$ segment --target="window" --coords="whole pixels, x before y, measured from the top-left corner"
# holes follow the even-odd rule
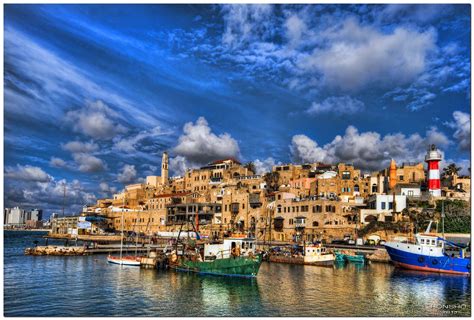
[[[342,179],[345,180],[350,180],[351,178],[350,172],[348,171],[343,171],[342,174]]]
[[[386,208],[386,203],[384,202],[382,202],[381,205],[382,210],[385,210]]]
[[[354,187],[354,192],[359,192],[359,185],[356,184]]]
[[[341,190],[342,194],[343,193],[345,192],[345,188],[343,187]]]
[[[404,176],[402,175],[400,175],[399,178],[400,181],[403,181],[404,180]]]
[[[293,225],[293,219],[289,219],[289,224],[292,225]]]
[[[277,210],[278,213],[281,213],[281,205],[278,205]]]
[[[372,193],[376,193],[377,191],[377,184],[373,183],[375,184],[372,184]]]
[[[388,209],[393,209],[393,202],[389,202],[388,205]]]
[[[349,186],[347,189],[347,192],[351,192],[351,188]]]
[[[424,239],[421,239],[420,242],[422,244],[426,243],[425,242]]]

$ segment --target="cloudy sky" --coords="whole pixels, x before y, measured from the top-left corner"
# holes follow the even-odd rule
[[[67,213],[74,213],[83,205],[122,189],[124,184],[139,182],[146,175],[159,174],[162,150],[169,150],[172,174],[179,175],[186,168],[202,165],[214,159],[233,156],[244,162],[253,161],[261,172],[278,162],[350,162],[368,171],[386,167],[391,157],[399,161],[421,161],[428,145],[435,142],[442,150],[447,162],[456,161],[466,173],[470,163],[470,5],[341,5],[14,5],[6,4],[5,10],[4,48],[5,52],[4,98],[5,206],[42,207],[48,214],[62,207],[63,184],[67,186]]]

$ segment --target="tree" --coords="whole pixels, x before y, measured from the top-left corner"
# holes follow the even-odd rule
[[[452,163],[443,169],[443,177],[445,177],[452,176],[456,174],[456,176],[461,169],[460,167],[457,167],[455,163]]]
[[[256,171],[256,168],[254,163],[252,162],[249,162],[243,166],[248,169],[248,170],[253,172],[255,175]]]
[[[279,173],[277,172],[269,172],[264,175],[264,181],[265,181],[267,186],[267,190],[272,191],[274,191],[278,190],[279,184],[278,186],[279,177]]]

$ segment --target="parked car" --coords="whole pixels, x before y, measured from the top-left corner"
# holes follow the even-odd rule
[[[347,244],[351,245],[355,245],[356,243],[356,241],[352,239],[348,239],[347,242]]]
[[[336,240],[332,240],[331,243],[332,244],[346,244],[348,243],[344,240],[338,239],[334,239]]]

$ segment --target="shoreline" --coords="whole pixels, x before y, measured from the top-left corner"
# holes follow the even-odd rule
[[[4,227],[3,231],[16,231],[21,232],[36,231],[49,232],[52,230],[50,229],[5,229]]]

